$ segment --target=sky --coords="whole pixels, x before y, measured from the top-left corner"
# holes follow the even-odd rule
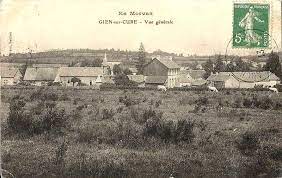
[[[110,48],[126,50],[137,50],[142,41],[147,51],[151,52],[158,49],[169,52],[188,54],[195,54],[204,55],[224,53],[227,45],[232,36],[232,26],[233,4],[232,0],[138,0],[47,0],[0,0],[0,41],[2,53],[8,53],[9,47],[8,43],[9,39],[9,32],[13,33],[13,52],[25,52],[29,49],[36,51],[44,51],[52,49],[65,49],[84,48],[99,49]],[[275,39],[279,47],[281,46],[281,4],[279,0],[270,0],[272,7],[272,38]],[[98,24],[99,20],[106,20],[108,19],[118,20],[129,19],[137,19],[138,21],[151,20],[172,20],[174,24],[160,25],[148,25],[143,23],[135,25],[113,25]],[[132,11],[153,12],[153,16],[123,16],[117,15],[119,11],[129,12]]]

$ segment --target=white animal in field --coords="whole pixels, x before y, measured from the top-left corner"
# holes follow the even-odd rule
[[[167,91],[166,87],[162,85],[158,85],[157,88],[157,89],[163,91]]]
[[[215,87],[209,86],[208,87],[209,90],[214,92],[218,92],[218,91]]]
[[[277,88],[271,87],[270,86],[269,90],[276,93],[279,93]]]

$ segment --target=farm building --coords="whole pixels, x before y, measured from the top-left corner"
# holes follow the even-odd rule
[[[104,75],[102,78],[102,83],[110,84],[114,84],[114,79],[113,81],[114,77],[110,75]]]
[[[207,82],[207,80],[202,79],[198,79],[193,81],[192,80],[191,86],[194,87],[201,87],[206,86]]]
[[[66,67],[69,65],[67,64],[52,63],[48,63],[50,64],[46,63],[44,64],[32,64],[32,67],[37,68],[55,68]]]
[[[163,82],[165,78],[166,87],[171,88],[178,86],[179,86],[178,74],[180,70],[180,68],[173,60],[165,58],[158,58],[160,59],[154,58],[153,60],[146,65],[144,66],[143,71],[144,76],[145,76],[149,77],[149,81],[152,79],[159,79],[155,81],[158,82]],[[146,80],[146,84],[148,83]]]
[[[272,87],[275,85],[280,83],[280,81],[278,77],[274,74],[269,71],[263,71],[261,72],[219,72],[221,73],[211,75],[207,80],[208,80],[210,84],[216,87],[223,88],[254,88],[255,86],[268,87]]]
[[[138,71],[136,67],[130,67],[129,69],[132,73],[132,75],[137,75]]]
[[[207,79],[208,83],[212,86],[216,87],[217,89],[228,88],[238,88],[239,84],[239,81],[237,80],[232,76],[221,74],[214,74],[210,75]]]
[[[179,73],[178,77],[179,79],[179,86],[182,87],[187,86],[191,86],[191,85],[194,80],[190,75],[188,70],[180,70]]]
[[[144,75],[127,75],[130,81],[132,81],[136,83],[137,83],[138,87],[145,87],[145,79]]]
[[[61,67],[58,71],[58,73],[55,79],[55,82],[61,82],[63,85],[68,86],[73,86],[76,82],[73,81],[75,80],[80,80],[80,83],[86,85],[90,86],[93,85],[98,85],[102,83],[104,72],[103,67]]]
[[[189,70],[189,75],[195,80],[205,79],[204,78],[204,76],[206,72],[204,71],[206,70]]]
[[[18,68],[13,68],[1,67],[0,70],[1,81],[1,85],[17,85],[15,84],[19,83],[20,79],[22,78],[22,74],[20,72]]]
[[[51,68],[45,67],[41,68],[35,67],[37,68],[32,67],[28,67],[26,70],[23,80],[32,84],[33,85],[39,86],[46,85],[50,82],[54,82],[55,78],[57,74],[58,68]]]
[[[165,76],[145,76],[145,86],[147,87],[151,87],[156,88],[158,85],[162,85],[167,86],[167,77]]]

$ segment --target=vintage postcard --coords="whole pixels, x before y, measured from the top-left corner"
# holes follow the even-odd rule
[[[6,178],[29,177],[57,178],[78,177],[111,178],[143,178],[150,177],[163,178],[218,177],[271,177],[278,178],[282,176],[282,0],[118,0],[0,0],[0,147],[0,176]]]

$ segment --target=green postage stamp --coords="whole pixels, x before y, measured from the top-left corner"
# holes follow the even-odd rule
[[[233,48],[268,48],[270,44],[269,40],[270,34],[270,4],[240,3],[234,3],[233,16]]]

